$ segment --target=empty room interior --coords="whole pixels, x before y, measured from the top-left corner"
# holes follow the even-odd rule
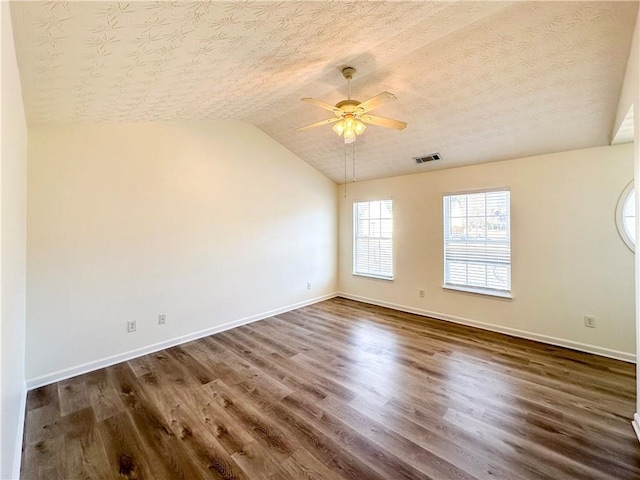
[[[378,1],[76,2],[0,1],[1,48],[0,225],[1,438],[0,479],[251,479],[382,480],[415,479],[640,479],[640,424],[636,357],[640,341],[635,177],[639,172],[639,1],[480,2],[472,1]]]

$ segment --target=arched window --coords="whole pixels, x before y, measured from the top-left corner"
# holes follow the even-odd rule
[[[635,252],[636,228],[636,218],[635,195],[634,183],[630,182],[623,191],[618,202],[616,212],[616,222],[619,233],[625,243],[631,250]]]

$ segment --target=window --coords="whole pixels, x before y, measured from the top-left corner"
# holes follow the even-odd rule
[[[393,279],[392,258],[392,235],[393,229],[392,200],[381,200],[383,201],[360,202],[354,203],[354,253],[353,274],[363,275],[389,279]]]
[[[635,252],[635,237],[636,219],[635,196],[634,183],[630,182],[623,191],[618,202],[616,212],[616,221],[619,233],[625,243],[631,250]]]
[[[505,190],[447,195],[443,196],[444,218],[444,287],[480,293],[509,297],[511,288],[510,244],[510,191]]]

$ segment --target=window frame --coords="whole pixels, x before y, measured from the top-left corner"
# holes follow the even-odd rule
[[[513,298],[512,294],[513,290],[511,269],[512,265],[511,252],[512,248],[511,233],[511,191],[510,187],[495,187],[493,188],[481,189],[452,192],[446,192],[442,194],[442,211],[443,215],[442,219],[443,243],[443,279],[442,288],[446,290],[458,291],[468,293],[477,294],[485,296],[509,299]],[[448,226],[447,217],[449,215],[449,223],[451,218],[446,210],[446,198],[454,196],[470,195],[482,193],[490,193],[492,192],[508,192],[509,198],[509,213],[507,225],[508,229],[509,261],[509,267],[508,290],[464,284],[459,284],[447,283],[447,240],[448,236],[447,227]],[[465,218],[469,217],[466,214]]]
[[[383,199],[367,200],[354,200],[352,208],[352,228],[353,232],[352,245],[352,275],[371,278],[380,280],[391,281],[394,279],[394,267],[395,261],[394,257],[393,234],[393,222],[394,218],[393,211],[393,198],[381,198]],[[392,223],[390,241],[391,241],[391,271],[388,275],[377,272],[367,271],[357,271],[357,249],[358,227],[357,217],[358,207],[359,204],[370,204],[374,202],[391,202],[391,221]],[[367,236],[367,238],[377,238],[375,237],[371,237]],[[382,219],[381,215],[378,219]],[[376,237],[380,239],[384,237]]]
[[[636,193],[633,180],[627,184],[623,190],[618,200],[616,207],[615,219],[618,232],[621,238],[625,244],[631,251],[635,253],[635,247],[636,239],[632,237],[627,230],[624,220],[624,212],[628,202]],[[635,217],[637,222],[637,210]]]

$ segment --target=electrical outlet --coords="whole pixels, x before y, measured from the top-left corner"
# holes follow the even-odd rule
[[[137,320],[129,320],[131,321],[127,321],[127,332],[129,333],[137,331],[137,324],[138,326]]]
[[[160,314],[158,317],[158,324],[162,325],[165,324],[166,324],[167,318],[166,319],[166,314]]]
[[[584,326],[590,328],[596,328],[596,321],[595,317],[586,315],[584,317]]]
[[[420,289],[419,292],[419,296],[420,298],[424,298],[425,296],[425,291],[424,289]]]
[[[311,284],[312,286],[311,282],[307,282],[307,290],[310,290],[311,288]]]

